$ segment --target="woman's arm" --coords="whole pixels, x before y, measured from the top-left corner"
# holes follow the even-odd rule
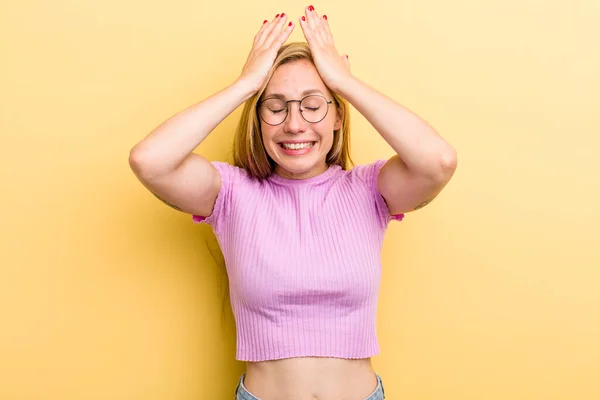
[[[176,114],[161,124],[130,150],[129,159],[130,167],[143,185],[164,203],[180,211],[198,215],[210,215],[222,184],[220,173],[207,159],[192,152],[214,129],[223,120],[239,106],[257,92],[266,80],[281,45],[286,41],[293,29],[293,24],[285,26],[285,18],[277,17],[271,22],[265,21],[255,36],[253,46],[240,76],[234,83],[210,97]]]
[[[388,97],[380,93],[355,77],[350,71],[348,57],[339,57],[326,16],[320,17],[313,7],[308,7],[300,24],[311,50],[318,72],[328,87],[346,99],[370,122],[397,154],[388,160],[379,173],[378,187],[392,214],[408,212],[425,206],[442,190],[454,173],[457,163],[456,151],[429,125],[416,115]]]
[[[142,176],[149,178],[169,173],[179,167],[192,152],[216,127],[222,121],[239,106],[253,95],[253,89],[243,81],[239,80],[208,98],[172,116],[151,132],[130,150],[130,161],[136,168]]]
[[[286,18],[278,15],[271,21],[265,21],[255,36],[252,48],[239,78],[231,85],[203,101],[188,108],[171,117],[155,129],[146,137],[132,148],[130,152],[130,158],[139,166],[151,175],[155,175],[172,171],[182,164],[188,155],[231,113],[260,89],[266,80],[279,50],[294,29],[293,24],[285,25]]]
[[[382,168],[379,175],[379,190],[385,199],[392,214],[408,212],[422,208],[437,196],[449,181],[457,166],[457,155],[455,149],[440,136],[430,125],[415,114],[388,97],[380,93],[355,77],[352,76],[342,82],[338,89],[340,94],[345,98],[367,119],[396,153]]]

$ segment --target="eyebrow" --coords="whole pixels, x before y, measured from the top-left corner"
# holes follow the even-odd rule
[[[307,90],[302,91],[301,96],[311,95],[310,94],[318,93],[322,95],[326,95],[319,89],[307,89]],[[278,93],[268,93],[270,94],[265,94],[264,98],[273,98],[286,99],[286,96],[282,94]]]

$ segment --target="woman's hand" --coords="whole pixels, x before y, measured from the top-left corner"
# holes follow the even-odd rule
[[[283,13],[278,15],[270,22],[266,20],[263,25],[254,38],[253,46],[248,57],[238,81],[242,81],[249,85],[255,93],[263,86],[273,65],[279,50],[288,38],[294,28],[294,24],[290,22],[286,25],[287,16]]]
[[[336,49],[333,38],[328,23],[327,16],[319,17],[313,6],[310,6],[305,9],[305,16],[301,17],[300,24],[313,56],[315,65],[321,77],[326,85],[335,92],[339,93],[339,88],[343,87],[344,82],[352,77],[347,56],[340,57]]]

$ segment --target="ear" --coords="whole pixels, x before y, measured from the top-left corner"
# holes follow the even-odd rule
[[[336,119],[334,125],[334,131],[339,130],[341,127],[344,116],[344,114],[342,108],[338,106],[337,108],[336,106]]]

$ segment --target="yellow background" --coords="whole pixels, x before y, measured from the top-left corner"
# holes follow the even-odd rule
[[[230,84],[238,75],[262,21],[284,11],[297,21],[307,3],[295,1],[145,1],[2,0],[0,11],[0,107],[2,207],[0,290],[0,399],[44,399],[230,399],[244,363],[234,361],[235,325],[225,295],[218,247],[209,225],[193,225],[189,216],[166,207],[145,190],[128,168],[129,149],[166,118]],[[600,391],[600,184],[597,154],[600,147],[600,4],[597,0],[383,1],[353,2],[339,0],[314,2],[317,12],[327,13],[340,53],[349,53],[354,74],[424,117],[459,151],[459,168],[449,186],[430,206],[390,225],[383,248],[384,275],[378,313],[378,329],[382,353],[373,359],[390,399],[599,399]],[[353,112],[352,156],[358,164],[393,156],[392,150],[360,114]],[[232,139],[239,108],[196,150],[211,160],[230,160]],[[304,40],[299,26],[289,40]]]

